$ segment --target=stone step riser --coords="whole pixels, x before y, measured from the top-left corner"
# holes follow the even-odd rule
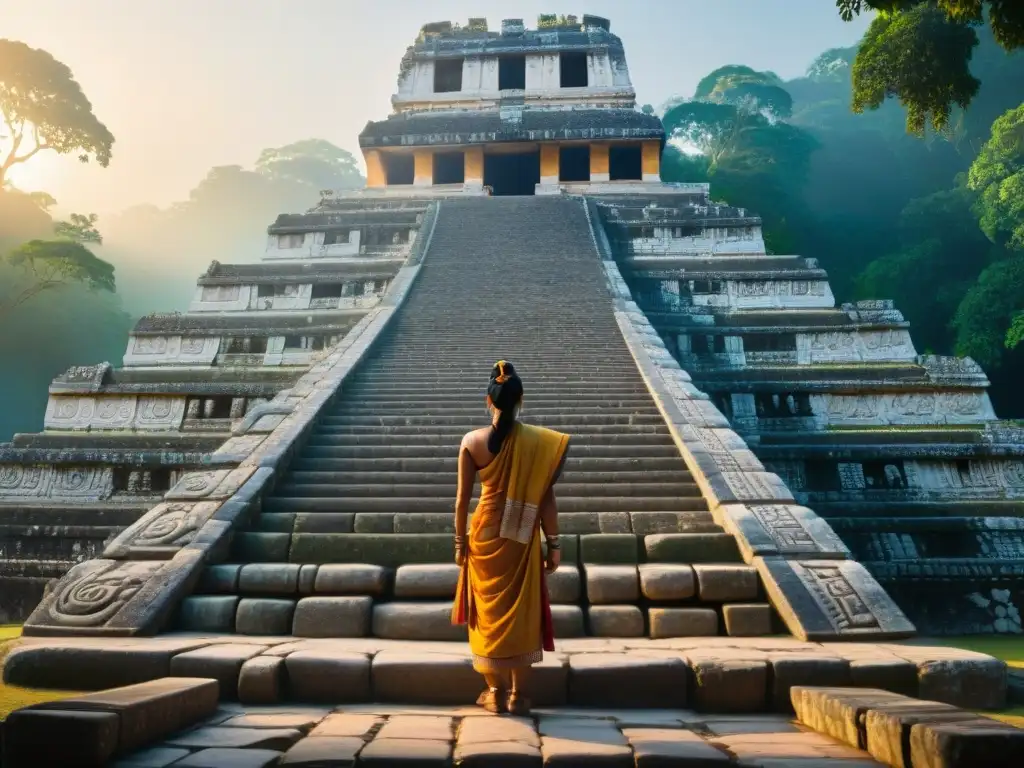
[[[353,426],[388,427],[423,427],[454,425],[461,426],[474,423],[475,419],[459,416],[437,416],[428,414],[421,416],[349,416],[329,415],[322,418],[320,424],[324,427],[349,427]],[[578,426],[647,425],[664,425],[664,420],[660,414],[656,412],[648,414],[625,413],[619,414],[562,414],[544,419],[543,425],[551,429],[560,429]]]
[[[454,456],[439,458],[406,459],[364,458],[318,458],[304,457],[293,462],[290,468],[292,472],[396,473],[440,473],[457,471],[458,459]],[[652,473],[670,473],[675,477],[689,481],[693,479],[680,457],[611,459],[605,458],[575,458],[571,456],[565,461],[562,478],[593,474],[602,476],[631,474],[648,476]]]
[[[394,445],[398,446],[437,445],[449,446],[453,450],[457,450],[463,433],[476,425],[445,430],[439,429],[402,432],[369,427],[358,432],[354,427],[332,433],[312,433],[308,445],[315,447],[358,445]],[[636,428],[629,431],[611,428],[605,431],[592,430],[586,433],[574,432],[570,449],[576,456],[580,447],[589,445],[604,446],[628,446],[630,450],[623,451],[620,455],[624,457],[631,455],[632,447],[646,445],[672,445],[666,428],[652,427],[643,430]]]
[[[317,483],[305,478],[300,479],[290,474],[276,488],[277,496],[291,498],[320,498],[338,495],[350,498],[373,498],[378,499],[419,497],[426,498],[438,495],[453,497],[456,489],[455,476],[441,482],[420,484],[410,481],[399,483],[362,485],[339,482]],[[557,484],[557,494],[604,501],[608,498],[634,498],[647,501],[657,498],[677,499],[683,497],[700,497],[701,493],[695,483],[616,483],[608,481],[601,482],[575,483],[563,480]]]
[[[483,411],[480,405],[481,398],[473,398],[478,401],[470,405],[427,402],[410,405],[405,404],[383,409],[377,404],[366,404],[356,400],[348,401],[331,411],[329,415],[324,417],[324,423],[331,419],[366,418],[394,418],[453,417],[478,419]],[[574,404],[570,401],[551,405],[537,402],[531,399],[528,407],[532,417],[549,419],[573,416],[601,417],[631,415],[661,415],[654,403],[631,403],[623,405]]]
[[[419,445],[393,445],[390,440],[379,439],[372,444],[358,440],[346,445],[307,444],[302,453],[302,459],[319,460],[323,459],[340,460],[407,460],[428,460],[448,458],[457,455],[458,441],[443,444]],[[661,440],[656,443],[611,444],[599,445],[573,443],[570,456],[599,458],[603,460],[626,461],[655,459],[680,461],[678,450],[669,441]]]
[[[284,475],[284,483],[293,485],[306,484],[343,486],[360,485],[429,485],[454,486],[457,468],[454,464],[432,471],[405,468],[393,471],[352,471],[306,470],[296,467]],[[645,483],[652,484],[677,484],[694,485],[691,475],[684,470],[665,471],[651,470],[627,471],[608,471],[586,472],[564,469],[557,487],[560,490],[578,485],[608,484],[612,485]]]
[[[454,504],[454,496],[440,497],[405,497],[397,495],[390,497],[342,498],[273,496],[264,502],[264,510],[271,512],[402,512],[450,512]],[[674,511],[705,510],[707,506],[703,498],[696,494],[692,497],[613,498],[561,496],[557,499],[560,512],[589,512]]]

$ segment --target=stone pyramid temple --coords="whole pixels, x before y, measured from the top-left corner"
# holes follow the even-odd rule
[[[918,355],[906,320],[887,300],[836,305],[825,272],[813,258],[766,253],[757,213],[715,202],[707,184],[663,183],[658,168],[666,137],[658,117],[638,111],[622,44],[605,19],[587,16],[531,31],[515,19],[490,32],[484,23],[427,25],[403,59],[392,116],[368,124],[359,137],[368,172],[365,190],[324,196],[309,212],[281,214],[270,226],[262,261],[209,265],[186,312],[145,316],[133,329],[121,365],[76,366],[52,382],[42,433],[19,435],[0,449],[0,621],[25,621],[25,635],[114,638],[172,633],[440,642],[465,637],[448,619],[457,572],[452,558],[457,447],[464,432],[486,423],[484,388],[494,360],[513,360],[526,385],[524,420],[570,433],[574,442],[558,491],[564,561],[550,583],[557,638],[663,638],[789,634],[800,640],[896,640],[918,633],[1021,632],[1020,602],[1024,595],[1024,430],[995,418],[984,372],[970,359]]]

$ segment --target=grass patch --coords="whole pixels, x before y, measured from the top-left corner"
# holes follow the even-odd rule
[[[0,721],[4,720],[10,712],[28,706],[39,703],[67,698],[80,692],[43,689],[31,689],[6,684],[0,680]],[[15,645],[14,641],[21,635],[21,625],[0,625],[0,669],[10,649]]]
[[[931,643],[933,639],[935,645],[944,645],[987,654],[1004,661],[1011,667],[1024,669],[1024,636],[1007,636],[977,635],[969,636],[942,638],[928,638]]]

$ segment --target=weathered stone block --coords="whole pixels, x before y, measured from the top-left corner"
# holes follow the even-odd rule
[[[852,686],[860,688],[874,688],[914,697],[918,696],[918,670],[915,664],[901,659],[881,657],[882,658],[853,658],[850,662],[850,682]]]
[[[291,633],[297,637],[323,638],[332,637],[363,637],[369,635],[373,598],[368,596],[314,596],[300,599],[295,607]]]
[[[170,662],[170,675],[177,677],[196,677],[216,679],[220,685],[220,694],[222,699],[233,700],[237,698],[237,686],[240,669],[244,662],[262,653],[266,646],[251,644],[232,644],[228,643],[209,646],[174,656]]]
[[[504,768],[541,768],[543,762],[540,747],[520,741],[507,740],[488,742],[475,742],[463,743],[460,738],[454,749],[454,763],[462,768],[490,768],[495,765]],[[466,718],[465,723],[488,720],[486,718]]]
[[[713,505],[794,503],[794,497],[780,477],[774,473],[753,471],[723,471],[718,474],[708,475],[705,479],[708,494],[717,503]]]
[[[384,721],[380,716],[367,714],[335,713],[327,716],[310,732],[309,737],[357,738],[363,740]]]
[[[452,602],[433,602],[415,603],[393,602],[373,606],[372,625],[372,634],[376,637],[400,640],[462,640],[467,638],[467,630],[465,626],[451,625]]]
[[[582,637],[586,635],[584,616],[582,608],[578,605],[551,605],[553,631],[555,638],[569,638]]]
[[[802,640],[872,639],[877,640],[901,638],[913,634],[914,627],[879,584],[860,564],[850,560],[796,560],[779,557],[757,557],[754,562],[771,602],[791,632]]]
[[[644,543],[648,563],[725,563],[742,562],[733,536],[722,533],[706,533],[694,534],[684,533],[682,534],[657,534],[644,537]]]
[[[390,768],[401,765],[411,765],[442,768],[451,765],[453,746],[450,741],[429,740],[410,738],[390,739],[375,739],[359,753],[359,765],[368,768]]]
[[[371,702],[370,659],[365,653],[325,652],[310,650],[291,653],[284,659],[288,678],[289,698],[297,702],[332,703]]]
[[[792,706],[800,722],[818,732],[839,740],[853,747],[865,749],[865,735],[863,729],[863,716],[869,709],[894,705],[910,705],[913,700],[885,690],[869,688],[833,688],[813,685],[809,686],[792,686],[790,693]]]
[[[342,737],[303,738],[289,749],[276,764],[277,768],[284,768],[288,765],[292,768],[327,768],[355,766],[357,753],[366,745],[362,738]]]
[[[579,536],[580,556],[580,562],[587,564],[637,564],[639,551],[638,538],[632,534],[588,534]]]
[[[633,565],[588,565],[584,566],[587,588],[587,596],[590,603],[595,604],[610,604],[635,603],[640,597],[638,568]]]
[[[850,556],[849,550],[826,521],[808,508],[790,504],[730,504],[718,508],[715,514],[727,532],[735,535],[744,559],[748,563],[758,556],[804,557],[818,559],[844,559]]]
[[[394,513],[355,513],[353,531],[358,534],[390,534],[395,532],[394,520],[395,516]]]
[[[279,703],[284,697],[284,658],[277,656],[257,656],[242,663],[238,679],[238,698],[244,705],[269,705]]]
[[[220,506],[220,502],[178,502],[160,503],[122,532],[106,547],[103,557],[113,559],[169,559],[180,550],[193,542],[202,527],[209,521]]]
[[[647,599],[655,601],[671,601],[688,599],[696,595],[696,580],[692,566],[683,564],[663,563],[648,563],[639,565],[639,572],[641,591]]]
[[[758,596],[758,576],[754,567],[743,565],[721,565],[695,564],[693,567],[697,578],[700,600],[704,602],[721,602],[751,600]]]
[[[38,768],[42,766],[60,766],[70,768],[96,768],[107,765],[118,747],[119,716],[112,712],[44,710],[28,708],[12,712],[4,722],[3,765],[7,768]]]
[[[197,596],[187,597],[181,604],[178,624],[183,631],[225,633],[232,633],[235,629],[235,617],[239,601],[238,596]]]
[[[233,546],[238,559],[251,563],[274,562],[283,562],[288,560],[291,538],[291,534],[285,533],[254,531],[239,531],[235,533]]]
[[[286,750],[302,737],[302,733],[295,729],[251,728],[206,726],[180,733],[167,740],[168,745],[196,749],[206,749],[213,748],[246,750],[253,749]]]
[[[699,735],[691,731],[677,728],[627,728],[622,731],[633,749],[636,768],[664,768],[668,766],[703,766],[707,768],[719,765],[726,766],[732,763],[728,755],[714,747]]]
[[[1005,662],[991,657],[929,661],[918,665],[918,677],[919,695],[924,699],[943,702],[970,709],[999,709],[1005,705],[1007,685],[1007,668]]]
[[[581,594],[581,578],[578,566],[562,564],[554,573],[545,576],[551,603],[556,604],[577,604]]]
[[[937,702],[906,700],[888,704],[872,705],[863,712],[863,728],[866,750],[877,760],[897,768],[911,768],[911,763],[905,759],[912,727],[920,723],[938,724],[943,723],[970,722],[977,720],[978,715]]]
[[[402,565],[395,571],[394,594],[396,598],[453,598],[461,570],[455,563],[437,564]]]
[[[723,606],[723,614],[727,635],[735,637],[742,637],[763,636],[773,634],[772,627],[773,614],[770,604],[728,604]]]
[[[641,637],[644,633],[644,615],[639,607],[631,605],[603,606],[589,606],[587,613],[587,619],[590,630],[590,634],[599,637]]]
[[[295,605],[295,600],[263,598],[243,598],[239,603],[236,615],[235,630],[238,634],[249,635],[286,635],[290,633]]]
[[[433,653],[417,652],[381,651],[374,656],[372,667],[372,677],[374,701],[426,704],[469,704],[475,701],[484,686],[481,676],[474,671],[470,657]]]
[[[706,533],[717,532],[719,528],[709,511],[689,511],[671,512],[638,511],[629,513],[631,522],[632,532],[639,536],[658,534],[685,533]]]
[[[188,749],[158,746],[138,751],[127,757],[114,763],[114,768],[166,768],[190,754]]]
[[[691,682],[690,686],[692,706],[700,712],[732,714],[762,712],[767,709],[768,665],[765,661],[745,659],[738,655],[726,654],[717,655],[694,652],[686,656],[691,670]]]
[[[318,571],[320,566],[313,564],[305,564],[300,566],[298,581],[297,585],[299,594],[309,595],[315,591],[315,583]]]
[[[453,718],[443,715],[423,715],[397,714],[390,717],[375,737],[380,739],[401,738],[413,738],[444,741],[454,741],[453,729],[454,723]]]
[[[293,562],[326,564],[333,563],[367,563],[392,568],[415,563],[449,563],[454,561],[454,544],[451,534],[396,534],[392,533],[370,534],[337,534],[333,533],[313,534],[297,534],[292,537],[289,559]]]
[[[383,595],[388,585],[388,571],[379,565],[355,564],[325,564],[320,566],[317,572],[314,587],[315,592],[338,595]]]
[[[807,686],[840,687],[848,685],[850,677],[849,660],[826,656],[816,656],[792,653],[775,655],[771,658],[772,672],[772,702],[776,711],[787,712],[792,710],[790,690],[793,686]]]
[[[297,593],[300,565],[291,563],[252,563],[244,565],[241,569],[239,577],[239,589],[242,593],[262,595],[271,594],[291,595]]]
[[[197,586],[197,592],[201,594],[223,594],[234,595],[238,588],[238,578],[241,566],[236,564],[210,565],[204,568]]]
[[[718,634],[718,615],[713,609],[703,608],[662,608],[652,607],[648,610],[650,625],[650,637],[656,639],[661,638],[699,636],[713,636]]]
[[[219,687],[217,681],[212,679],[180,678],[169,677],[138,684],[36,705],[34,709],[86,712],[106,712],[115,714],[119,720],[117,750],[118,754],[127,754],[183,728],[190,726],[212,715],[218,707]]]
[[[643,657],[627,654],[588,653],[571,655],[569,661],[569,703],[574,706],[609,707],[682,708],[687,704],[687,668],[680,658]]]
[[[412,534],[425,533],[454,535],[454,513],[395,513],[394,518],[394,532],[400,534]]]
[[[200,749],[174,764],[175,768],[267,768],[277,765],[282,754],[279,750],[265,749],[255,749],[221,748]]]
[[[925,722],[913,725],[910,730],[909,745],[911,764],[916,768],[967,768],[975,766],[985,766],[989,768],[1013,768],[1020,764],[1021,756],[1024,752],[1024,730],[985,718],[978,718],[970,721],[937,723]]]
[[[354,513],[312,512],[314,513],[299,513],[295,514],[293,528],[289,530],[297,534],[324,533],[340,534],[341,533],[354,533]]]

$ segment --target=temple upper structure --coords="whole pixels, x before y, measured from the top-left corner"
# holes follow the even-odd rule
[[[422,194],[426,190],[488,193],[492,195],[556,193],[567,183],[585,190],[593,184],[622,184],[659,181],[659,161],[666,137],[660,119],[635,109],[635,97],[621,40],[610,32],[609,20],[585,15],[581,20],[568,16],[563,24],[528,31],[520,19],[504,20],[500,33],[488,31],[485,19],[472,19],[466,28],[456,28],[449,22],[425,25],[418,40],[404,56],[392,115],[385,120],[369,123],[360,135],[370,191]]]

